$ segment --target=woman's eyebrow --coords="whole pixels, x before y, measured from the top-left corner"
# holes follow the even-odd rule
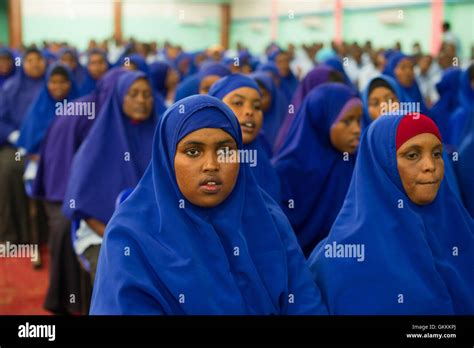
[[[235,142],[231,139],[226,139],[219,141],[215,142],[216,145],[233,144]]]
[[[192,145],[197,145],[204,146],[205,144],[205,143],[193,140],[188,140],[190,141],[186,141],[183,145],[185,146]]]

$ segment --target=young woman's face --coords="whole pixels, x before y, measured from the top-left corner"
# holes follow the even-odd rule
[[[239,168],[239,162],[231,163],[220,160],[224,154],[231,150],[237,151],[237,145],[233,137],[223,130],[214,128],[204,128],[195,131],[189,134],[178,143],[174,160],[174,165],[176,178],[179,189],[186,199],[195,205],[202,207],[211,208],[221,204],[231,193],[235,185],[238,176]]]
[[[351,154],[355,153],[359,144],[360,134],[361,131],[360,122],[362,115],[362,107],[359,105],[355,105],[346,112],[340,120],[331,127],[330,132],[330,139],[333,146],[342,153],[347,153]]]
[[[413,68],[413,64],[411,60],[407,58],[403,58],[397,65],[394,71],[396,79],[397,79],[400,84],[404,87],[411,87],[414,81],[415,77],[414,71]]]
[[[67,53],[63,54],[60,60],[61,63],[66,65],[67,66],[72,70],[73,70],[77,67],[77,63],[74,56],[70,53]]]
[[[152,90],[150,85],[147,80],[141,78],[136,80],[131,86],[128,91],[124,99],[123,104],[123,111],[125,115],[133,120],[138,121],[143,121],[149,118],[152,111],[153,105],[153,99]]]
[[[399,173],[405,192],[413,203],[420,205],[425,205],[430,203],[435,199],[444,175],[444,162],[442,156],[442,145],[438,138],[432,134],[428,133],[424,133],[416,136],[405,142],[397,151],[397,165]]]
[[[179,82],[179,73],[174,69],[169,68],[167,74],[166,73],[165,85],[167,89],[174,89],[177,85]]]
[[[377,119],[382,114],[394,111],[393,108],[396,108],[398,111],[398,99],[395,94],[392,90],[386,87],[377,87],[372,90],[369,96],[368,101],[368,110],[370,118],[373,120]]]
[[[92,54],[89,58],[88,67],[88,71],[94,80],[98,80],[99,79],[104,75],[107,70],[107,63],[104,57],[100,54],[96,53],[97,54]]]
[[[61,74],[53,74],[49,79],[47,85],[48,90],[53,99],[57,100],[61,100],[66,98],[71,88],[71,81],[65,76]]]
[[[208,94],[209,91],[213,84],[220,79],[220,76],[216,75],[208,75],[201,80],[199,87],[199,94]]]
[[[249,87],[243,87],[234,90],[226,95],[222,100],[224,103],[230,107],[236,116],[241,126],[242,132],[243,143],[248,144],[255,140],[262,126],[263,120],[262,103],[260,95],[257,90]]]
[[[280,55],[279,53],[275,59],[275,63],[277,66],[279,70],[280,75],[284,77],[288,76],[290,72],[290,59],[289,55],[285,53],[281,53]]]
[[[30,52],[23,60],[23,69],[26,75],[31,78],[36,79],[40,78],[44,75],[46,68],[46,62],[42,56],[35,52]]]
[[[0,75],[3,76],[7,75],[12,71],[13,67],[13,61],[10,56],[0,56]]]

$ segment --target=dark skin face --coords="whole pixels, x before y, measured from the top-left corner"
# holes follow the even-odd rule
[[[219,156],[231,150],[237,150],[237,145],[233,137],[221,129],[211,128],[204,128],[195,131],[189,134],[178,143],[174,160],[174,165],[177,184],[181,192],[189,202],[200,207],[211,208],[221,204],[231,193],[237,180],[240,166],[238,162],[234,163],[219,162]]]
[[[347,111],[340,120],[331,127],[330,132],[330,141],[335,148],[342,153],[348,152],[346,153],[352,154],[356,152],[359,142],[361,130],[360,123],[363,111],[361,105],[355,105]]]
[[[213,84],[220,79],[220,76],[216,75],[211,75],[204,77],[201,81],[199,87],[199,94],[208,94],[209,91]]]
[[[99,79],[104,75],[107,70],[107,63],[103,56],[100,54],[92,54],[89,58],[88,67],[87,67],[90,74],[94,80],[98,80]]]
[[[255,89],[248,87],[242,87],[237,89],[236,89],[226,95],[222,100],[224,103],[230,107],[236,116],[241,126],[243,143],[248,144],[255,140],[262,126],[263,120],[262,104],[260,95]]]
[[[414,203],[420,205],[425,205],[430,203],[435,199],[444,175],[444,162],[442,156],[442,145],[438,138],[432,134],[428,133],[424,133],[416,136],[405,142],[397,151],[397,165],[400,177],[405,191],[410,200]]]
[[[137,79],[131,86],[128,91],[124,99],[123,104],[123,111],[126,116],[135,121],[139,122],[144,121],[150,117],[153,106],[153,99],[152,90],[150,85],[147,80],[143,79]]]
[[[395,110],[388,110],[389,106],[395,103],[399,102],[395,94],[391,89],[384,87],[377,87],[372,90],[369,96],[368,101],[368,109],[369,115],[372,120],[376,119],[384,113],[387,113]]]
[[[13,59],[12,61],[11,57],[5,56],[0,56],[0,75],[4,76],[7,75],[12,71],[13,67]]]
[[[66,98],[71,88],[71,83],[68,78],[61,74],[53,74],[49,79],[47,85],[48,90],[51,96],[56,100],[61,100]]]
[[[61,63],[66,65],[70,67],[71,70],[75,70],[76,66],[77,68],[77,63],[74,56],[70,53],[66,53],[61,57],[60,61]]]
[[[285,53],[280,53],[282,54],[278,54],[275,60],[275,63],[279,69],[280,75],[286,77],[290,72],[290,59],[289,55]]]
[[[415,77],[412,61],[407,58],[403,58],[397,65],[394,71],[395,75],[396,78],[401,85],[405,87],[409,87],[413,84]]]
[[[165,84],[167,89],[174,89],[177,85],[179,82],[179,75],[177,71],[173,69],[168,69],[168,71],[166,77]]]
[[[36,79],[40,78],[44,75],[46,68],[46,62],[42,56],[35,52],[30,52],[23,60],[23,69],[26,75],[31,78]]]

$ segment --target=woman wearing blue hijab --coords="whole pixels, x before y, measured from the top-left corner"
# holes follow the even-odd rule
[[[395,80],[389,76],[385,75],[381,75],[371,79],[362,94],[363,112],[364,110],[362,121],[362,129],[366,129],[373,121],[382,115],[390,113],[399,110],[400,105],[399,102],[403,102],[403,95],[401,90]]]
[[[280,202],[280,181],[270,161],[271,153],[271,149],[264,137],[260,132],[263,122],[264,116],[262,110],[261,92],[257,83],[251,78],[241,74],[234,74],[218,80],[211,88],[209,95],[219,98],[233,111],[238,120],[242,130],[243,144],[243,148],[249,156],[254,155],[254,161],[251,165],[251,170],[257,182],[276,202]]]
[[[443,180],[443,167],[441,135],[433,121],[422,114],[380,117],[363,134],[353,178],[343,206],[327,238],[316,247],[309,260],[314,279],[321,289],[323,298],[329,309],[330,314],[369,315],[427,315],[474,314],[474,227],[472,218]]]
[[[179,73],[167,62],[158,61],[150,64],[150,79],[153,89],[157,93],[165,100],[166,106],[170,106],[173,102],[175,98],[176,88],[179,81]]]
[[[459,159],[455,167],[463,201],[472,218],[474,219],[474,142],[474,112],[471,110],[471,116],[465,129],[465,135],[459,149]]]
[[[37,96],[43,84],[46,63],[40,52],[36,49],[27,49],[22,58],[22,66],[17,74],[5,82],[0,91],[0,222],[0,241],[9,241],[13,243],[24,243],[29,242],[28,219],[28,204],[23,181],[24,161],[17,161],[15,145],[19,135],[19,131],[28,108]]]
[[[304,254],[308,256],[318,242],[327,235],[343,203],[353,171],[360,134],[360,120],[362,116],[362,106],[354,91],[341,83],[325,83],[309,93],[291,125],[287,138],[282,147],[272,160],[281,182],[282,198],[280,202],[292,225]]]
[[[43,88],[36,99],[31,106],[21,128],[19,137],[17,142],[17,146],[26,150],[27,154],[38,154],[40,145],[50,125],[54,120],[55,117],[60,117],[65,116],[66,110],[62,105],[67,105],[67,102],[77,98],[79,94],[77,87],[70,70],[64,65],[57,63],[49,67]],[[57,108],[59,104],[62,108]]]
[[[299,82],[297,78],[293,73],[290,68],[290,58],[288,52],[279,50],[278,50],[269,55],[269,60],[275,63],[278,69],[281,82],[281,88],[285,95],[287,100],[291,100],[298,86]]]
[[[403,101],[408,102],[417,103],[418,111],[429,116],[428,109],[425,103],[415,78],[412,59],[408,56],[400,52],[391,54],[383,73],[393,78],[399,86],[403,94]]]
[[[84,254],[91,264],[91,277],[94,278],[96,260],[102,235],[106,225],[114,212],[115,201],[120,192],[126,189],[135,187],[146,168],[151,156],[152,138],[161,107],[153,97],[152,90],[146,75],[142,72],[135,71],[126,73],[119,78],[114,93],[101,111],[89,134],[75,155],[72,165],[67,190],[64,198],[63,211],[71,220],[83,220],[80,231],[89,238],[84,246],[80,240],[81,250],[76,246],[77,251]]]
[[[259,85],[262,95],[262,109],[264,113],[262,131],[266,140],[271,148],[273,149],[276,138],[280,128],[286,115],[288,102],[285,96],[277,87],[270,75],[264,72],[255,72],[250,75],[257,83]]]
[[[15,62],[15,58],[12,51],[9,49],[5,47],[0,47],[0,89],[6,81],[10,78],[15,75],[16,69]]]
[[[87,52],[88,60],[85,80],[80,87],[80,95],[83,96],[93,91],[96,87],[98,81],[108,70],[110,65],[107,59],[107,56],[105,52],[99,49],[93,49]]]
[[[218,162],[219,154],[242,148],[242,134],[237,120],[231,110],[218,99],[205,95],[196,95],[184,99],[170,107],[159,122],[154,140],[152,160],[138,186],[127,200],[120,206],[108,225],[100,256],[99,267],[93,293],[90,313],[95,315],[112,314],[218,315],[267,314],[325,314],[326,310],[320,300],[319,291],[311,280],[305,262],[289,224],[281,210],[267,194],[259,188],[247,164]],[[124,248],[130,251],[124,254]]]
[[[464,137],[468,135],[467,131],[471,123],[471,119],[474,118],[474,64],[471,64],[469,68],[462,72],[460,77],[459,103],[459,105],[450,118],[449,130],[449,137],[450,143],[456,150],[463,141]]]
[[[59,62],[69,67],[72,73],[73,79],[80,89],[86,81],[87,77],[87,69],[80,64],[78,54],[76,50],[68,47],[63,47],[58,53],[58,58]]]

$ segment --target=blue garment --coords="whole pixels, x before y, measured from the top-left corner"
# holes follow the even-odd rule
[[[320,300],[319,292],[312,281],[304,260],[287,219],[270,197],[258,187],[246,164],[241,165],[233,191],[224,202],[213,208],[198,207],[187,201],[178,188],[173,165],[177,145],[184,136],[202,128],[216,128],[224,130],[236,140],[238,148],[242,148],[241,130],[232,111],[218,99],[205,95],[196,95],[184,99],[170,107],[160,119],[154,140],[152,160],[142,179],[130,197],[120,205],[107,227],[100,254],[90,310],[90,314],[166,314],[170,315],[201,314],[325,314],[326,310]],[[129,247],[130,256],[124,256],[124,247]],[[289,294],[294,294],[294,303],[288,303]],[[180,202],[185,202],[184,208],[180,207]]]
[[[474,314],[474,235],[473,220],[443,180],[434,202],[422,207],[411,202],[404,190],[397,168],[395,143],[397,127],[403,116],[387,116],[378,119],[363,133],[354,174],[344,204],[327,238],[316,247],[309,260],[314,279],[321,289],[323,298],[328,306],[330,314],[382,315],[397,314],[417,315]],[[337,258],[336,250],[350,245],[364,247],[363,257],[350,257],[348,253]]]
[[[29,108],[37,97],[44,81],[44,76],[37,79],[34,79],[27,76],[22,67],[19,72],[5,82],[0,91],[0,146],[6,144],[8,136],[14,131],[20,129]],[[27,51],[23,57],[30,53]]]
[[[41,143],[49,127],[56,117],[62,117],[55,112],[57,112],[56,103],[63,104],[64,101],[68,103],[79,96],[78,88],[75,82],[72,74],[68,67],[59,63],[55,63],[48,68],[44,84],[36,99],[30,107],[20,130],[20,136],[17,142],[17,146],[25,149],[30,154],[35,154],[39,152]],[[70,89],[65,99],[57,100],[52,97],[48,89],[48,81],[57,68],[62,68],[67,72],[69,81],[71,85]]]
[[[390,88],[400,102],[404,102],[404,96],[399,86],[393,78],[389,76],[385,75],[380,75],[371,79],[367,86],[364,90],[362,94],[363,112],[362,125],[361,123],[362,129],[366,129],[373,121],[369,114],[368,107],[369,109],[369,99],[370,95],[369,94],[372,90],[371,85],[378,80],[383,80]]]
[[[444,140],[445,139],[449,139],[450,134],[449,125],[451,116],[457,108],[459,104],[459,95],[460,85],[461,69],[453,67],[444,70],[441,81],[436,84],[436,87],[440,98],[433,106],[430,111],[432,119],[434,120],[438,127]]]
[[[146,168],[151,157],[152,140],[159,113],[160,103],[154,102],[154,108],[149,118],[142,122],[136,124],[122,112],[123,101],[131,85],[138,79],[147,77],[143,72],[133,71],[126,73],[119,78],[114,93],[100,112],[97,120],[74,157],[63,206],[63,211],[70,219],[81,219],[94,218],[106,224],[114,211],[115,199],[123,189],[135,187]]]
[[[60,59],[66,54],[71,54],[73,57],[76,63],[76,67],[75,68],[72,72],[73,79],[77,85],[80,92],[80,90],[87,79],[88,73],[86,68],[82,66],[79,60],[78,54],[76,50],[72,48],[66,47],[60,49],[58,53],[58,60],[62,60]]]
[[[188,77],[178,84],[177,88],[176,89],[175,101],[178,101],[182,99],[195,94],[199,94],[200,77],[197,73]]]
[[[358,93],[358,89],[357,88],[352,82],[346,72],[342,63],[341,59],[337,56],[326,59],[323,63],[323,64],[328,66],[332,68],[342,74],[344,79],[344,83],[349,87],[353,89],[356,93]]]
[[[297,78],[296,78],[291,70],[289,72],[286,76],[282,76],[280,73],[278,68],[277,67],[278,74],[280,77],[280,87],[285,95],[288,101],[292,100],[294,94],[298,86],[299,82]],[[271,53],[268,57],[269,61],[274,62],[276,61],[276,59],[281,52],[281,49],[277,49]]]
[[[0,75],[0,89],[6,81],[10,78],[15,75],[16,70],[15,59],[13,52],[9,49],[5,47],[0,47],[0,57],[7,58],[9,58],[12,62],[12,67],[10,71],[6,74],[4,75]]]
[[[159,94],[164,98],[166,98],[168,91],[166,87],[166,80],[168,72],[172,68],[170,64],[166,62],[157,61],[150,65],[150,80],[153,88],[155,92]]]
[[[87,68],[86,70],[86,74],[84,82],[80,86],[80,95],[83,96],[92,92],[96,87],[96,85],[98,81],[93,78],[90,74]],[[109,68],[110,68],[110,65],[107,59],[107,56],[105,52],[99,49],[93,49],[88,52],[89,61],[92,54],[98,54],[102,55],[102,56]]]
[[[410,87],[406,87],[402,86],[396,78],[395,74],[395,70],[400,61],[404,59],[410,59],[410,57],[400,52],[395,53],[391,54],[383,73],[395,79],[401,90],[404,95],[403,98],[405,102],[412,102],[419,103],[420,112],[425,115],[430,116],[429,110],[426,106],[418,85],[415,79]]]
[[[263,139],[259,139],[260,134],[253,142],[244,146],[244,149],[256,151],[257,155],[257,161],[256,166],[251,166],[251,171],[259,185],[277,202],[279,202],[281,198],[280,191],[280,181],[270,161],[270,157],[265,146]],[[240,74],[233,74],[215,82],[209,91],[209,95],[218,98],[222,100],[226,95],[239,88],[247,87],[254,89],[261,95],[261,93],[258,85],[254,80],[247,76]]]
[[[459,158],[455,167],[463,201],[472,218],[474,219],[474,142],[474,114],[471,108],[471,116],[465,130],[465,136],[459,148]]]
[[[326,237],[339,210],[342,205],[348,188],[355,162],[354,154],[345,156],[333,146],[330,140],[330,129],[347,103],[356,96],[354,91],[341,83],[326,83],[315,88],[308,94],[296,115],[294,121],[289,130],[287,138],[278,152],[272,160],[281,182],[282,198],[281,204],[292,225],[304,253],[307,257],[318,242]]]
[[[287,112],[288,101],[282,92],[277,87],[275,83],[269,74],[259,71],[261,72],[256,72],[250,75],[254,80],[260,82],[268,92],[271,98],[271,103],[269,109],[264,112],[264,116],[262,129],[271,148],[273,148],[279,131]]]
[[[456,149],[458,148],[468,134],[469,129],[468,125],[470,124],[472,118],[474,118],[474,90],[471,86],[471,74],[474,75],[474,72],[470,72],[474,69],[474,63],[470,67],[461,73],[460,81],[459,100],[459,104],[450,119],[449,129],[450,129],[449,136],[450,144]]]
[[[149,68],[145,58],[139,54],[134,53],[129,55],[124,53],[119,59],[115,65],[116,66],[121,66],[128,67],[131,63],[135,66],[137,70],[142,72],[146,74],[149,74]]]

